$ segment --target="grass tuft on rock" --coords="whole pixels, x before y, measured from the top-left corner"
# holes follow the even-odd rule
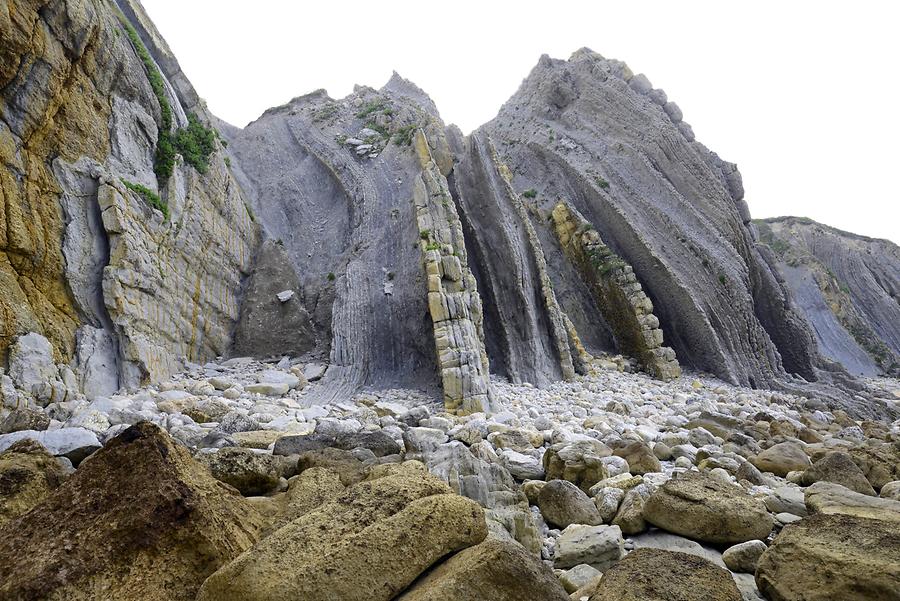
[[[130,190],[138,194],[146,203],[162,212],[166,221],[169,219],[169,211],[166,203],[154,192],[145,186],[120,178],[122,183]]]

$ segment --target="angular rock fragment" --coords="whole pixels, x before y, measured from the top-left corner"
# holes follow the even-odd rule
[[[6,575],[0,584],[0,597],[12,599],[60,599],[86,601],[104,597],[126,600],[191,601],[205,578],[218,567],[248,549],[255,541],[262,522],[257,512],[230,488],[217,481],[181,447],[156,426],[145,422],[128,428],[82,466],[31,511],[16,518],[0,529],[0,571]]]

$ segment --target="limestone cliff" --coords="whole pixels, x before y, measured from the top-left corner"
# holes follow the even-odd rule
[[[198,361],[228,353],[328,358],[328,372],[308,403],[341,399],[362,387],[413,387],[442,392],[447,410],[464,413],[496,409],[490,374],[541,387],[592,370],[599,353],[622,352],[653,376],[669,380],[685,368],[711,372],[734,383],[794,392],[860,415],[883,415],[891,409],[849,374],[895,370],[898,345],[896,248],[772,222],[760,231],[751,224],[738,169],[697,142],[679,107],[624,64],[582,48],[565,61],[543,57],[495,118],[468,136],[442,122],[435,105],[422,90],[395,74],[382,89],[359,87],[342,100],[317,91],[270,110],[241,130],[211,116],[137,0],[24,1],[0,10],[3,39],[0,49],[0,290],[0,359],[14,378],[0,373],[7,405],[33,395],[43,405],[82,391],[93,397],[168,376],[183,359]],[[807,301],[813,287],[831,308],[830,335],[823,335],[821,313]],[[783,243],[807,271],[794,278],[798,263],[777,251]],[[804,273],[818,279],[815,287],[800,283]],[[34,356],[41,369],[24,369]]]
[[[36,331],[51,340],[55,360],[75,366],[83,387],[94,396],[168,375],[184,356],[195,361],[224,353],[238,310],[237,297],[259,235],[212,131],[206,125],[211,119],[171,53],[137,2],[26,0],[5,5],[0,11],[0,160],[0,188],[3,206],[0,223],[0,363],[17,336]],[[196,132],[201,132],[210,153],[200,157],[182,149]]]
[[[762,241],[769,247],[776,258],[779,269],[813,329],[820,351],[827,357],[842,364],[852,373],[864,375],[885,374],[900,377],[900,248],[888,241],[869,238],[841,231],[804,218],[784,217],[754,222]]]

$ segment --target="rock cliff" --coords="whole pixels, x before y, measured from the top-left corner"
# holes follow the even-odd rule
[[[94,396],[166,377],[179,367],[182,356],[195,361],[223,354],[230,341],[243,274],[248,271],[259,234],[213,130],[206,126],[212,119],[138,2],[49,2],[36,0],[16,3],[0,11],[3,42],[0,46],[0,187],[4,211],[0,211],[0,359],[19,335],[35,331],[51,341],[54,361],[74,366],[78,388]]]
[[[776,259],[779,271],[813,329],[819,348],[823,355],[841,364],[854,374],[863,375],[887,374],[896,377],[900,376],[900,248],[888,241],[869,238],[845,232],[802,218],[787,217],[754,222],[762,241],[768,245]]]

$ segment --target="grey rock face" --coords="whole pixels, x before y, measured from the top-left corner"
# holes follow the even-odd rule
[[[239,320],[233,336],[231,355],[242,356],[301,355],[315,348],[316,341],[310,317],[301,299],[300,281],[282,244],[267,239],[261,246],[244,289]],[[292,293],[282,300],[280,295],[285,291]]]
[[[881,373],[897,376],[900,372],[900,304],[896,301],[900,295],[900,248],[889,241],[869,238],[845,232],[804,218],[788,217],[754,222],[760,234],[760,240],[771,249],[791,291],[813,328],[818,346],[823,355],[844,365],[850,373],[866,375]]]

